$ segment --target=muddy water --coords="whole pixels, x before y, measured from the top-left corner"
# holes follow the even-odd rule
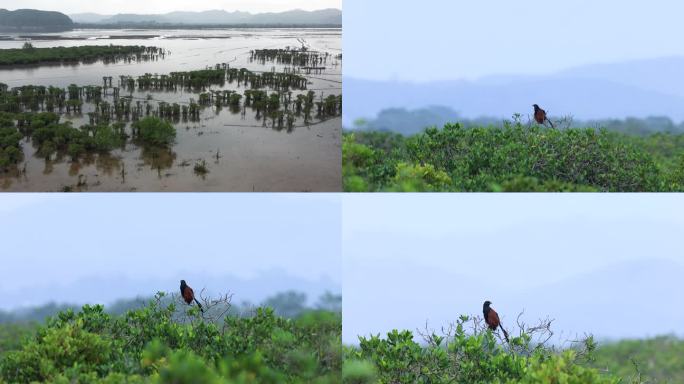
[[[322,121],[314,118],[307,124],[299,117],[293,130],[272,129],[270,120],[257,119],[249,107],[244,114],[224,108],[209,107],[203,110],[199,122],[180,122],[175,124],[177,131],[176,143],[167,151],[148,151],[131,144],[106,156],[93,155],[75,163],[66,158],[47,161],[34,155],[36,150],[30,142],[23,142],[25,161],[19,167],[21,171],[0,176],[0,189],[7,191],[57,191],[66,189],[87,191],[341,191],[341,117]],[[230,29],[229,30],[127,31],[86,30],[57,34],[48,34],[32,39],[34,47],[69,46],[91,44],[152,45],[171,51],[163,60],[136,63],[94,64],[68,66],[35,66],[0,70],[0,81],[12,87],[28,84],[65,87],[72,83],[80,85],[102,85],[102,76],[113,76],[115,86],[119,75],[137,76],[147,73],[165,74],[170,72],[199,69],[219,63],[228,63],[232,67],[244,67],[254,71],[281,70],[284,66],[268,63],[264,65],[249,60],[252,49],[296,47],[306,44],[310,49],[332,54],[323,73],[307,76],[310,82],[307,90],[315,90],[318,95],[341,94],[341,62],[331,57],[341,53],[341,29]],[[151,98],[155,101],[188,103],[191,98],[198,99],[198,95],[190,92],[134,92],[130,94],[122,89],[121,96],[131,95],[134,100]],[[61,119],[72,121],[76,127],[88,121],[83,116],[64,115]],[[201,176],[194,171],[194,165],[204,160],[210,173]],[[19,48],[24,41],[0,41],[0,48]],[[209,88],[242,90],[234,84]],[[89,108],[84,104],[84,115]]]

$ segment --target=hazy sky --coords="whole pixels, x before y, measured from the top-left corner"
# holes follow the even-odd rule
[[[345,75],[370,79],[394,79],[416,81],[466,78],[470,79],[493,74],[544,74],[583,64],[658,57],[684,54],[684,46],[680,42],[684,29],[681,16],[684,11],[684,3],[676,0],[639,1],[635,0],[563,0],[559,1],[531,0],[446,1],[442,0],[407,1],[381,0],[344,0],[344,29]]]
[[[56,285],[65,286],[81,280],[102,277],[121,276],[132,280],[157,280],[187,274],[211,277],[232,276],[243,279],[256,278],[266,271],[279,270],[283,279],[288,276],[310,281],[326,278],[341,286],[340,230],[341,226],[339,197],[332,195],[254,194],[96,194],[63,195],[2,194],[0,198],[0,231],[2,235],[0,295],[19,291],[29,299],[34,287]],[[80,298],[53,298],[58,301],[76,301]]]
[[[344,325],[343,334],[345,343],[355,342],[357,335],[386,332],[394,328],[415,330],[424,326],[427,320],[435,329],[454,320],[461,314],[481,314],[482,302],[491,299],[512,331],[515,316],[524,309],[529,322],[548,316],[556,319],[556,332],[568,334],[592,333],[602,338],[637,337],[681,331],[676,324],[684,320],[684,308],[674,303],[681,298],[681,275],[684,271],[684,247],[680,239],[684,229],[684,206],[680,195],[562,194],[384,194],[380,195],[345,195],[343,201]],[[620,320],[619,324],[598,321],[597,313],[608,305]],[[668,319],[661,313],[668,306]]]
[[[221,9],[229,11],[246,11],[254,13],[285,11],[295,9],[314,10],[328,8],[341,8],[341,0],[198,0],[194,1],[178,0],[151,0],[143,1],[121,0],[64,0],[57,2],[53,0],[3,0],[0,4],[0,8],[12,9],[29,8],[58,11],[69,14],[88,12],[103,14],[130,13],[138,13],[155,14],[176,11],[197,11]]]

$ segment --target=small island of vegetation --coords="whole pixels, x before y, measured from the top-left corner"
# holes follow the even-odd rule
[[[166,53],[163,49],[155,47],[137,46],[122,46],[118,45],[98,46],[58,47],[42,48],[36,48],[30,43],[25,43],[22,49],[0,49],[0,67],[5,66],[48,63],[53,64],[58,63],[63,64],[67,63],[71,64],[76,63],[92,63],[100,60],[106,63],[114,63],[120,61],[127,61],[125,62],[156,60],[165,57]]]

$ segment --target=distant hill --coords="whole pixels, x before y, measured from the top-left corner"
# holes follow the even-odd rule
[[[614,63],[586,65],[543,76],[492,76],[472,81],[456,80],[422,83],[365,80],[347,77],[343,79],[345,99],[344,123],[347,127],[357,118],[372,118],[383,109],[394,108],[416,109],[435,105],[449,107],[464,117],[473,118],[484,116],[499,118],[510,118],[514,113],[529,114],[533,103],[538,103],[553,116],[571,115],[576,119],[587,120],[635,117],[666,116],[678,122],[684,121],[684,57],[672,57]]]
[[[544,313],[556,319],[557,329],[580,334],[587,332],[593,333],[600,339],[641,338],[645,333],[651,336],[675,333],[682,335],[681,325],[684,321],[684,311],[669,311],[665,314],[663,310],[680,299],[680,294],[676,291],[674,282],[679,280],[684,272],[684,268],[681,264],[669,261],[654,259],[656,260],[626,262],[553,284],[543,286],[517,293],[515,297],[507,298],[512,302],[516,300],[525,304],[530,313]],[[597,321],[597,317],[606,310],[610,311],[612,318],[621,320],[612,322]]]
[[[14,11],[10,11],[5,9],[0,9],[0,32],[56,32],[65,31],[73,29],[73,21],[66,15],[60,12],[44,11],[29,9],[19,9]]]
[[[503,126],[505,121],[512,120],[492,117],[465,118],[451,108],[439,106],[431,106],[412,110],[408,110],[404,108],[391,108],[380,111],[374,119],[360,119],[355,121],[350,125],[345,125],[345,129],[355,129],[375,131],[385,131],[399,133],[407,136],[422,132],[428,127],[442,127],[447,123],[458,123],[464,127]],[[569,124],[557,122],[558,128],[565,128],[569,127],[582,128],[592,127],[601,128],[633,135],[647,135],[658,132],[666,132],[676,134],[684,134],[684,122],[676,124],[669,118],[664,116],[650,116],[645,118],[583,120],[573,119]],[[527,120],[523,119],[523,123]]]
[[[430,327],[438,329],[452,321],[460,314],[481,314],[478,310],[482,304],[481,298],[497,293],[494,303],[509,331],[515,330],[516,316],[522,311],[526,312],[522,318],[530,325],[547,316],[554,320],[555,342],[566,341],[586,332],[592,334],[599,340],[614,340],[627,337],[637,338],[674,333],[684,337],[681,325],[684,321],[684,311],[677,308],[664,313],[663,309],[679,302],[681,296],[676,286],[684,271],[684,265],[664,260],[653,259],[621,262],[593,272],[571,276],[555,283],[542,284],[528,289],[511,289],[495,281],[486,287],[476,279],[444,268],[420,266],[416,264],[395,266],[387,265],[387,276],[404,276],[397,268],[409,268],[415,276],[430,276],[414,294],[421,299],[407,302],[397,295],[382,295],[378,297],[365,297],[360,290],[343,291],[345,302],[352,303],[344,310],[353,313],[385,313],[389,315],[365,318],[361,316],[347,316],[343,330],[343,343],[358,344],[357,334],[366,335],[386,332],[394,328],[422,329],[428,319]],[[367,270],[362,268],[351,278],[345,278],[345,284],[366,286],[361,281],[375,278],[372,267]],[[604,311],[609,311],[612,317],[621,320],[612,322],[596,321]],[[410,305],[411,311],[399,311],[394,308],[403,305]],[[444,281],[449,282],[449,294],[444,291]],[[520,229],[515,232],[523,233],[526,229]],[[552,228],[539,235],[550,233]]]
[[[93,13],[79,13],[77,14],[73,14],[69,15],[72,20],[77,23],[98,23],[106,19],[111,17],[111,15],[104,15]]]
[[[282,316],[289,317],[295,317],[305,311],[315,309],[322,309],[341,312],[341,295],[327,292],[315,297],[309,297],[306,293],[289,290],[276,293],[272,293],[264,299],[258,302],[251,302],[247,300],[231,302],[230,315],[247,314],[257,305],[266,305],[272,307]],[[49,303],[7,311],[0,309],[0,324],[26,322],[42,322],[48,317],[53,316],[60,312],[70,309],[78,312],[83,304],[47,302]],[[130,310],[138,309],[147,305],[154,297],[139,296],[134,298],[126,298],[108,302],[92,302],[88,304],[99,304],[104,305],[107,312],[116,315],[121,315]],[[172,301],[170,296],[166,296],[162,301],[165,305]],[[165,292],[170,295],[174,292]]]
[[[178,281],[175,277],[163,278],[151,278],[142,280],[129,278],[122,276],[113,276],[109,277],[89,277],[67,284],[53,284],[33,287],[30,295],[22,295],[18,291],[8,288],[0,289],[0,294],[11,299],[0,303],[0,309],[13,309],[41,305],[52,300],[56,297],[70,298],[72,304],[95,303],[110,303],[122,297],[135,297],[159,291],[173,291],[177,289]],[[190,273],[185,274],[184,278],[190,281],[196,281],[194,289],[197,293],[206,288],[206,295],[218,295],[230,292],[235,294],[236,300],[243,301],[260,302],[273,293],[294,290],[305,293],[308,297],[316,298],[328,291],[335,292],[341,291],[341,286],[325,276],[315,280],[309,280],[291,276],[280,270],[268,270],[251,279],[245,279],[234,276],[208,276]]]
[[[287,25],[342,25],[342,11],[337,9],[324,9],[313,11],[294,10],[276,13],[266,13],[254,14],[239,11],[231,12],[223,10],[213,10],[198,12],[174,12],[163,14],[152,14],[146,15],[134,14],[101,15],[92,13],[78,14],[71,15],[75,22],[80,23],[112,24],[131,23],[187,24],[200,25],[226,25],[235,24],[258,25],[276,25],[280,24]]]

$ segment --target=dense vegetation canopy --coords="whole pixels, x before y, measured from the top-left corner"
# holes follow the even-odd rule
[[[598,348],[595,354],[595,361],[591,364],[598,369],[608,371],[623,379],[622,383],[628,383],[635,375],[643,377],[646,382],[666,384],[684,383],[684,341],[674,336],[661,336],[650,339],[642,340],[623,340],[616,342],[607,343]]]
[[[580,340],[567,347],[558,347],[546,344],[548,335],[539,340],[539,333],[544,327],[533,326],[512,335],[508,344],[498,334],[488,329],[477,326],[467,330],[467,324],[476,320],[462,315],[457,323],[442,335],[437,335],[434,331],[418,332],[392,330],[384,337],[379,336],[359,337],[359,346],[345,348],[345,359],[343,369],[343,382],[351,384],[374,383],[417,383],[421,384],[472,383],[498,383],[611,384],[670,383],[679,382],[684,370],[679,358],[684,343],[674,338],[660,338],[644,341],[626,341],[598,347],[591,337]],[[423,340],[417,343],[416,338]]]
[[[344,185],[345,191],[678,191],[684,189],[684,136],[661,133],[643,136],[636,136],[590,128],[555,129],[508,122],[501,127],[464,127],[459,124],[446,124],[443,129],[429,128],[418,134],[406,137],[396,133],[369,131],[345,133],[343,145],[343,165]]]
[[[168,303],[161,293],[145,307],[117,316],[106,313],[103,306],[85,306],[78,312],[67,310],[48,320],[45,324],[30,332],[14,325],[0,327],[0,382],[15,383],[41,382],[58,383],[339,383],[341,367],[341,313],[324,310],[308,310],[291,319],[277,316],[271,307],[256,307],[249,316],[212,316],[208,307],[202,314],[196,306],[189,307],[178,300]]]

